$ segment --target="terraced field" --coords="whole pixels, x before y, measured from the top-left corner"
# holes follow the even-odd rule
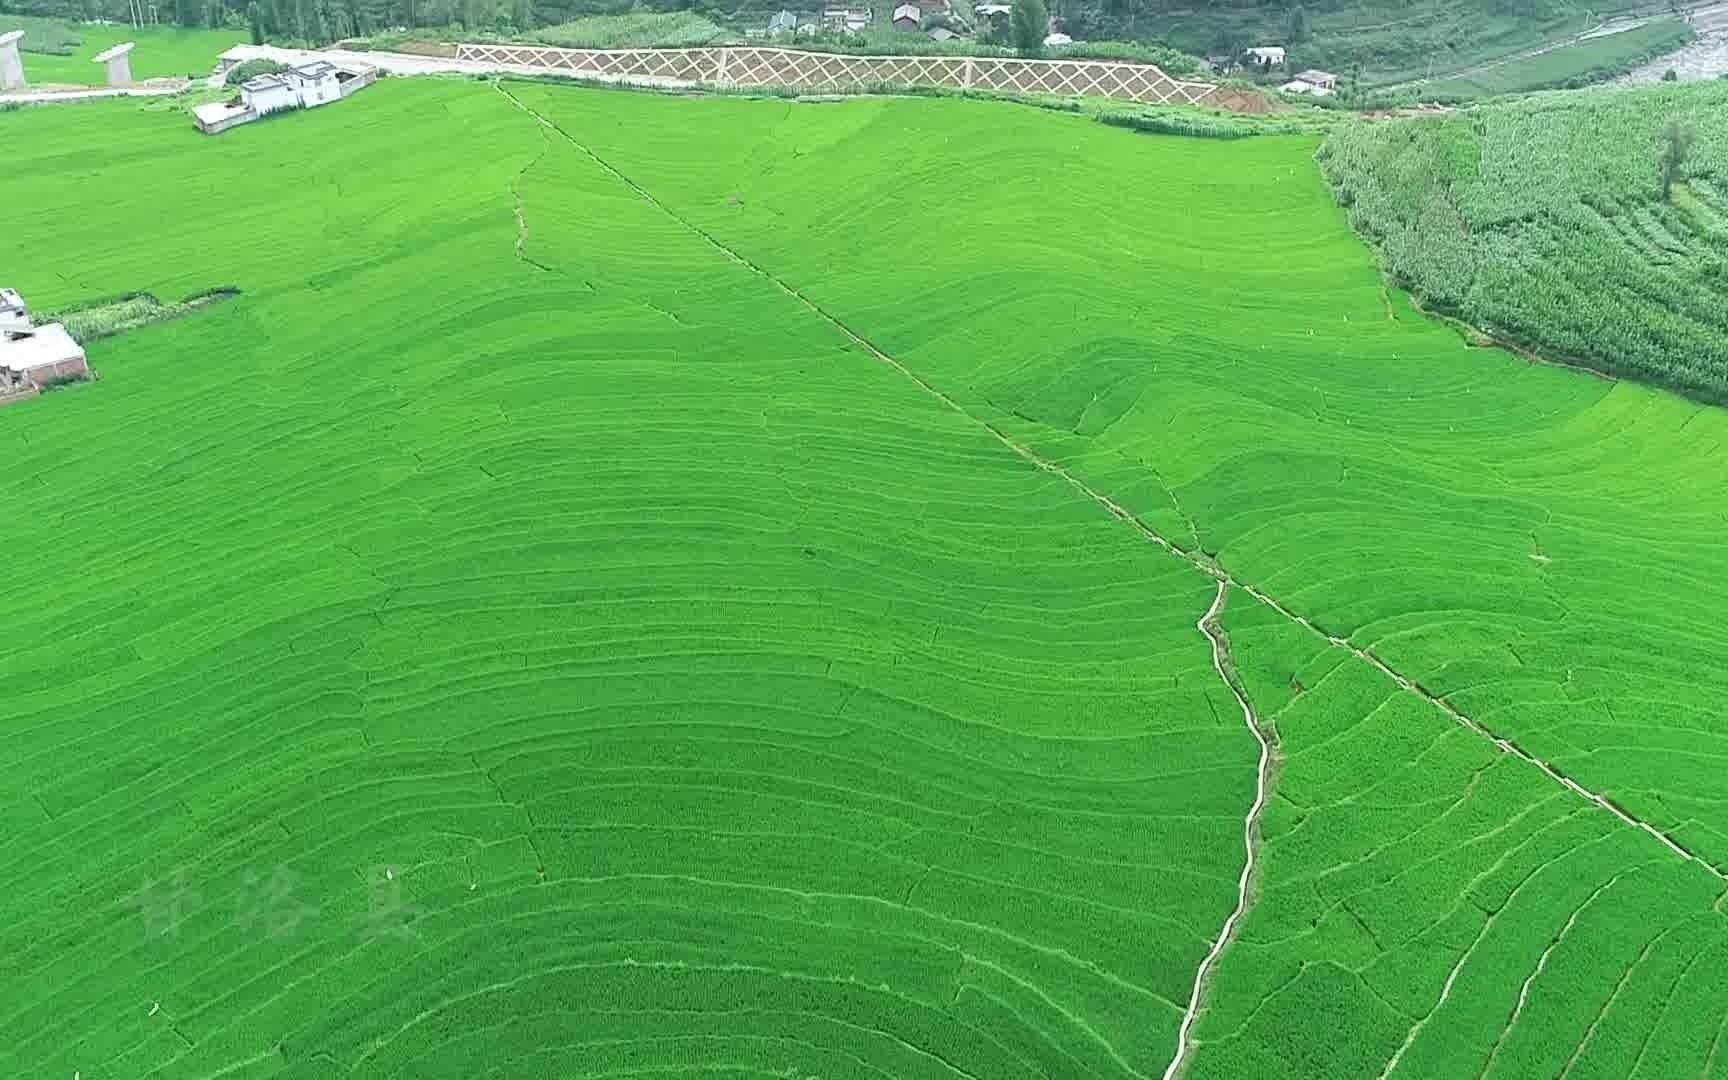
[[[101,381],[0,412],[0,536],[32,558],[3,611],[1,857],[13,873],[0,928],[0,1072],[84,1077],[717,1075],[1147,1077],[1181,1066],[1192,1076],[1721,1075],[1728,787],[1722,779],[1724,414],[1651,391],[1469,349],[1386,294],[1311,163],[1313,139],[1156,139],[1040,111],[969,102],[680,100],[533,85],[392,80],[345,105],[201,139],[177,113],[110,104],[0,115],[0,204],[30,207],[9,274],[41,308],[146,288],[166,300],[232,284],[240,299],[93,346]],[[1242,688],[1279,753],[1246,915],[1213,966],[1184,1058],[1174,1060],[1197,969],[1235,908],[1258,750],[1230,683]],[[904,194],[960,179],[986,195],[908,215]],[[1224,575],[1225,679],[1201,630]],[[208,213],[165,220],[177,199]]]

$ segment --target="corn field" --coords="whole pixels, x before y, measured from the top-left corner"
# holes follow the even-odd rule
[[[1437,309],[1456,315],[1493,336],[1551,357],[1666,386],[1706,401],[1728,401],[1728,127],[1720,119],[1728,105],[1728,84],[1698,84],[1645,90],[1547,94],[1487,105],[1442,118],[1348,126],[1333,133],[1318,153],[1321,166],[1357,230],[1376,246],[1389,277]],[[1670,120],[1695,135],[1669,200],[1663,200],[1660,161]]]

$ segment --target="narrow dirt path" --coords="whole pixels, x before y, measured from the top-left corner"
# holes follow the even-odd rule
[[[1219,620],[1229,591],[1229,582],[1220,579],[1212,604],[1196,625],[1209,641],[1215,670],[1240,707],[1244,722],[1259,746],[1255,797],[1244,819],[1243,833],[1245,860],[1239,877],[1237,902],[1210,949],[1197,968],[1191,994],[1179,1028],[1175,1053],[1163,1075],[1164,1080],[1173,1080],[1186,1064],[1192,1047],[1191,1030],[1197,1018],[1208,978],[1214,965],[1234,936],[1251,903],[1251,884],[1257,864],[1260,818],[1269,795],[1272,748],[1257,720],[1250,703],[1238,687],[1231,668],[1227,668],[1228,642]]]

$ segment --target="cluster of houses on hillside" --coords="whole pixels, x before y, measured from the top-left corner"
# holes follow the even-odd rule
[[[958,14],[947,0],[904,0],[891,10],[890,25],[893,30],[905,33],[925,32],[933,41],[944,42],[967,36],[965,21],[1005,33],[1012,8],[1010,3],[989,0],[974,5],[971,20],[944,19],[930,26],[932,16]],[[790,10],[781,10],[771,17],[765,30],[748,31],[754,37],[786,38],[831,33],[863,33],[872,26],[875,16],[868,5],[824,8],[819,14],[800,14]],[[1073,44],[1072,38],[1056,29],[1056,20],[1052,19],[1045,45],[1051,47]]]
[[[1218,74],[1228,74],[1241,70],[1267,77],[1287,68],[1288,60],[1287,50],[1282,46],[1269,45],[1246,48],[1241,54],[1208,57],[1208,62]],[[1321,97],[1330,95],[1337,90],[1338,75],[1316,69],[1305,69],[1278,86],[1283,92]]]
[[[237,99],[198,106],[194,111],[194,122],[200,131],[212,135],[286,109],[319,107],[342,99],[377,80],[378,70],[371,65],[345,62],[341,65],[325,60],[316,60],[276,72],[257,75],[241,83]],[[224,74],[239,62],[225,55],[218,66],[218,75]]]
[[[21,296],[14,289],[0,288],[0,404],[34,395],[41,390],[59,383],[89,378],[89,371],[85,352],[59,322],[35,326]]]
[[[815,35],[823,33],[864,33],[874,24],[874,10],[865,3],[845,6],[829,6],[816,13],[801,14],[790,10],[781,10],[771,17],[764,35],[778,38]],[[891,28],[904,32],[918,32],[928,16],[948,11],[946,0],[906,0],[893,9],[890,19]]]

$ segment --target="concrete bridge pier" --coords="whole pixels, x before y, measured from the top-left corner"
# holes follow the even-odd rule
[[[114,46],[93,58],[93,62],[106,65],[107,86],[127,86],[133,81],[130,66],[129,55],[135,46],[135,42],[126,42]]]
[[[19,30],[0,34],[0,91],[23,89],[26,85],[19,44],[26,32]]]

